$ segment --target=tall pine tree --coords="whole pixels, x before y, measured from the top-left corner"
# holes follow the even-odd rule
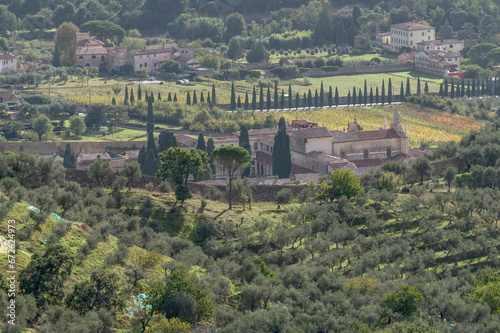
[[[129,105],[129,101],[128,86],[126,85],[125,89],[124,104],[125,105]]]
[[[407,77],[406,88],[405,96],[410,96],[411,94],[410,80],[409,77]]]
[[[200,132],[199,135],[196,148],[197,149],[204,151],[206,151],[206,145],[205,140],[203,135],[204,134]]]
[[[245,149],[252,155],[252,151],[250,143],[249,135],[246,126],[242,125],[240,127],[239,143],[239,147],[241,147]],[[242,174],[242,177],[248,177],[250,174],[250,166],[244,170]]]
[[[230,103],[230,107],[231,111],[232,111],[236,110],[236,100],[235,91],[234,82],[232,82],[231,91]]]
[[[368,97],[367,82],[365,78],[364,83],[363,99],[363,103],[366,107],[368,101]]]
[[[256,94],[256,90],[255,86],[253,86],[252,99],[252,109],[253,111],[257,110],[256,106],[257,106]]]
[[[274,139],[273,153],[272,157],[273,161],[273,175],[278,175],[279,178],[289,178],[291,170],[291,161],[290,140],[289,136],[286,131],[286,125],[285,121],[283,117],[281,117],[278,124],[278,132]]]
[[[141,86],[139,83],[138,90],[138,94],[137,98],[138,100],[142,100],[142,93]]]
[[[388,104],[392,104],[392,83],[391,78],[389,78],[388,83]]]
[[[153,106],[151,100],[148,99],[147,103],[148,103],[147,122],[147,127],[146,129],[148,133],[154,131],[154,121]]]
[[[76,168],[76,158],[74,152],[71,148],[70,144],[68,143],[67,142],[65,149],[63,162],[63,166],[66,168],[72,168],[72,169]]]

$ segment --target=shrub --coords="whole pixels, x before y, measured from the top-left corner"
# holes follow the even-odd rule
[[[335,72],[340,68],[337,66],[323,66],[321,67],[320,68],[320,69],[326,72]]]
[[[146,184],[145,187],[146,190],[151,192],[151,190],[152,192],[154,188],[154,184],[151,182],[150,182]]]
[[[262,74],[261,70],[259,69],[255,69],[250,71],[250,75],[255,78],[260,78]]]
[[[292,198],[293,195],[291,190],[289,188],[285,188],[277,192],[275,199],[275,200],[278,205],[285,204],[289,203]]]
[[[212,185],[211,184],[208,188],[207,198],[211,200],[216,200],[216,201],[221,199],[224,197],[224,193],[216,187]]]
[[[172,191],[172,189],[170,183],[166,181],[164,181],[159,185],[158,190],[163,193],[168,193]]]

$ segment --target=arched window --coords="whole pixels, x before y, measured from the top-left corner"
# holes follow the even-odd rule
[[[105,60],[104,56],[102,54],[101,58],[101,62],[104,62]]]
[[[83,56],[79,56],[79,59],[84,59],[84,57]]]
[[[88,63],[84,66],[89,67],[90,67],[90,64]]]
[[[94,55],[92,55],[92,59],[96,59],[96,56]]]

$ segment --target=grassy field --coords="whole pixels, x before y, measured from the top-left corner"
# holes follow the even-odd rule
[[[283,90],[287,93],[289,84],[291,84],[293,93],[299,92],[302,96],[304,92],[319,90],[322,81],[326,92],[331,85],[333,89],[338,88],[340,96],[345,96],[354,86],[363,90],[365,78],[367,82],[368,92],[372,86],[375,95],[375,89],[378,85],[380,94],[383,79],[387,88],[389,78],[391,79],[393,88],[393,95],[398,95],[401,82],[406,86],[407,77],[409,77],[412,91],[416,91],[418,77],[420,77],[422,91],[427,81],[430,92],[438,92],[442,78],[431,75],[413,71],[400,72],[333,76],[329,77],[283,80],[279,82],[278,89]],[[100,103],[109,104],[114,96],[118,104],[123,103],[125,86],[133,90],[136,100],[138,86],[135,82],[137,78],[130,79],[118,78],[92,78],[87,82],[83,82],[73,75],[67,82],[60,81],[52,82],[50,86],[50,92],[48,82],[44,81],[35,91],[43,93],[56,95],[80,104],[89,104],[89,99],[92,104]],[[196,91],[199,97],[202,91],[205,96],[211,91],[211,84],[215,82],[218,102],[225,104],[230,102],[231,82],[227,81],[205,81],[199,82],[192,86],[181,86],[171,82],[165,82],[161,84],[141,84],[141,92],[153,93],[156,98],[159,92],[163,98],[167,98],[168,93],[177,94],[178,101],[183,101],[187,93]],[[247,92],[251,95],[253,87],[256,82],[242,80],[235,81],[236,91],[243,101]],[[121,91],[117,95],[113,91],[113,87],[120,87]]]

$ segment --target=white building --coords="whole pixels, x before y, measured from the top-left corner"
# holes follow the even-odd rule
[[[0,72],[2,72],[6,70],[10,70],[17,71],[17,57],[15,56],[9,52],[4,51],[0,51]]]
[[[399,52],[402,48],[406,47],[417,50],[417,43],[435,40],[435,28],[430,26],[425,25],[413,22],[406,22],[404,23],[394,24],[390,26],[391,30],[391,50],[395,52]]]

